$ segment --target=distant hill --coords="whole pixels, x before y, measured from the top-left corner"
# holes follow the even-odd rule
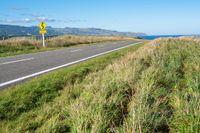
[[[68,27],[64,28],[59,28],[47,27],[48,33],[49,36],[56,35],[103,35],[101,36],[105,35],[110,36],[108,35],[119,36],[144,36],[147,34],[143,33],[125,32],[121,32],[109,30],[94,28],[72,28]],[[0,36],[12,36],[29,35],[39,35],[38,30],[39,32],[39,28],[37,26],[27,27],[22,26],[8,25],[0,25]]]

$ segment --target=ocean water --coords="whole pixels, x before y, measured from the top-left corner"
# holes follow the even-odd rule
[[[149,40],[153,40],[159,38],[163,38],[174,37],[174,38],[183,36],[185,35],[156,35],[152,36],[140,36],[140,38],[143,38]]]

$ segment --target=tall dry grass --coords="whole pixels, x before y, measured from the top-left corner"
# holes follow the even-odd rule
[[[48,39],[46,39],[46,48],[43,48],[42,45],[42,41],[40,40],[36,40],[36,38],[30,37],[17,37],[5,40],[1,40],[0,43],[0,57],[2,56],[6,56],[13,55],[29,53],[43,51],[59,48],[72,46],[82,44],[88,44],[101,42],[114,41],[123,41],[134,40],[134,38],[130,37],[111,36],[69,36],[58,36],[60,37],[55,37]]]
[[[72,45],[83,44],[87,44],[100,42],[113,41],[134,40],[133,39],[135,38],[130,37],[112,36],[57,36],[59,37],[54,37],[46,40],[47,47],[67,47]],[[27,46],[36,46],[41,47],[42,45],[42,41],[40,40],[36,40],[35,38],[27,37],[16,37],[14,38],[13,38],[6,40],[3,41],[2,39],[0,42],[0,46],[14,47],[14,46],[18,47]]]
[[[134,38],[130,37],[113,36],[58,36],[60,37],[51,38],[53,39],[48,39],[47,42],[48,47],[66,47],[75,45],[80,44],[87,44],[103,42],[112,41],[121,41],[134,40]]]
[[[12,38],[14,39],[2,40],[0,42],[0,47],[4,47],[2,46],[7,47],[22,47],[25,46],[23,47],[32,46],[36,46],[34,45],[38,43],[41,41],[38,41],[34,39],[34,40],[27,38]]]

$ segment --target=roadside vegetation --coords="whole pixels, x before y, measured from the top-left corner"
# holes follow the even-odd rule
[[[34,110],[42,109],[44,105],[45,106],[50,104],[57,98],[61,96],[65,89],[65,86],[71,86],[75,84],[81,83],[88,74],[102,70],[108,65],[112,62],[127,54],[128,53],[136,50],[144,44],[139,44],[134,46],[133,46],[99,57],[90,60],[83,63],[59,70],[34,79],[23,84],[1,91],[0,94],[0,132],[11,132],[15,130],[19,132],[29,130],[33,130],[33,128],[37,128],[35,124],[32,125],[26,124],[25,120],[22,126],[26,126],[19,128],[14,124],[22,124],[20,118],[25,114]],[[76,95],[74,92],[74,98]],[[31,117],[27,119],[31,120]]]
[[[24,54],[38,52],[52,50],[60,48],[68,47],[83,44],[89,44],[102,42],[113,41],[123,41],[134,40],[134,38],[133,37],[129,37],[111,36],[57,36],[59,37],[54,37],[46,40],[46,46],[48,47],[44,48],[42,46],[42,41],[40,40],[36,40],[36,38],[26,37],[18,37],[0,41],[0,57],[16,55],[20,54]]]
[[[1,132],[82,132],[103,132],[114,132],[118,133],[125,132],[142,132],[164,132],[196,133],[200,131],[200,40],[191,38],[182,38],[174,39],[170,38],[168,39],[159,39],[149,42],[144,45],[140,44],[123,50],[94,59],[78,65],[42,76],[26,83],[10,89],[0,92],[0,124]]]

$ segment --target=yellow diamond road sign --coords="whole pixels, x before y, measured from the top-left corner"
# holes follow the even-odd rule
[[[46,27],[48,26],[45,24],[46,23],[42,21],[39,25],[40,30],[40,34],[46,34],[47,32]]]
[[[47,32],[47,30],[40,30],[40,34],[46,34]]]
[[[41,30],[45,30],[47,26],[43,21],[39,24],[39,26]]]

